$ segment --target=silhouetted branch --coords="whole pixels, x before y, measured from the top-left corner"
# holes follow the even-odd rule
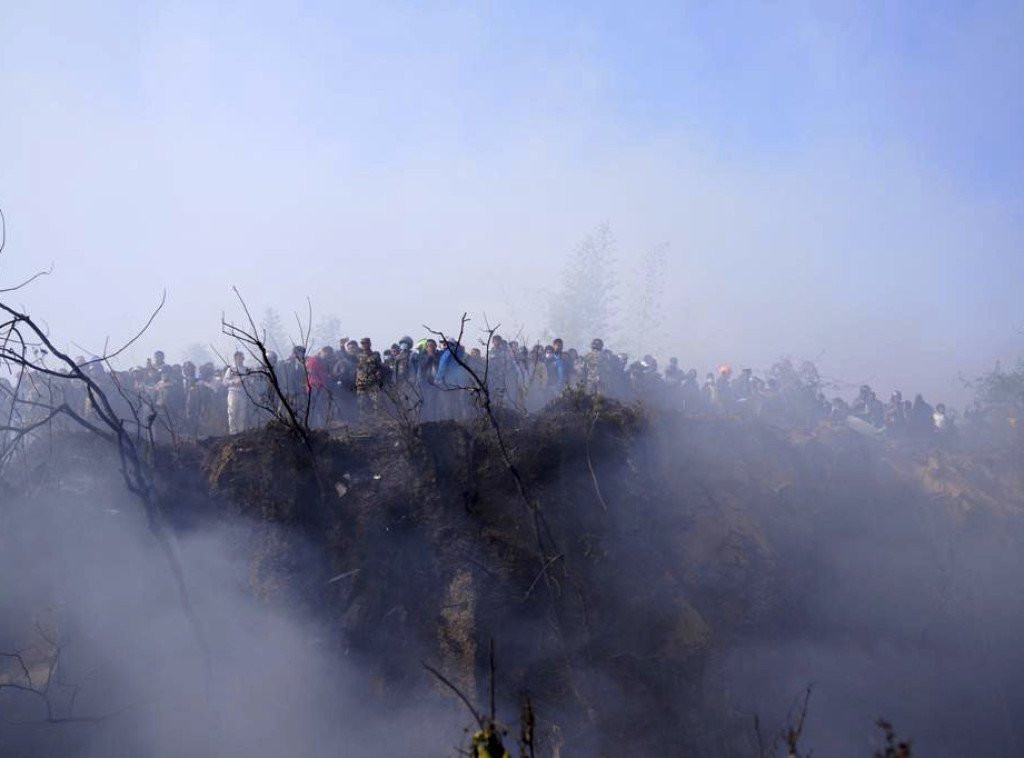
[[[423,661],[420,661],[424,668],[434,676],[443,684],[449,688],[463,703],[473,716],[481,729],[487,729],[486,722],[479,713],[464,693],[455,685],[435,668]]]

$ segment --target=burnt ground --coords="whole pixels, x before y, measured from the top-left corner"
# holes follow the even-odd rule
[[[216,523],[235,523],[239,548],[247,558],[249,590],[270,608],[316,616],[326,631],[329,650],[359,661],[374,673],[365,696],[383,710],[409,698],[448,697],[423,671],[419,661],[431,661],[478,704],[487,702],[488,641],[498,649],[499,711],[513,724],[522,694],[534,700],[541,742],[573,755],[634,754],[653,749],[670,754],[754,755],[757,751],[746,694],[737,684],[735,652],[800,640],[835,639],[941,653],[962,645],[962,617],[976,612],[975,571],[992,549],[1015,555],[1024,541],[1024,475],[1013,450],[971,454],[882,444],[844,428],[794,432],[735,418],[693,418],[577,399],[530,418],[508,417],[501,422],[518,483],[486,422],[433,422],[414,429],[385,425],[316,437],[312,451],[282,427],[160,451],[161,503],[171,525],[183,536]],[[21,483],[103,498],[119,485],[114,460],[87,437],[71,435],[52,446],[51,457]],[[1004,684],[1003,708],[1016,715],[1023,675],[1015,669]],[[1017,627],[1022,591],[1010,587],[1000,595]],[[994,746],[1016,739],[1013,731],[984,722]]]

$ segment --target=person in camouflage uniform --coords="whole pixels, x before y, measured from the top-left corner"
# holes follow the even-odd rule
[[[603,340],[596,338],[591,342],[591,351],[583,358],[583,381],[586,392],[594,394],[608,394],[614,381],[616,359],[610,352],[605,350]]]
[[[383,367],[380,356],[372,350],[371,338],[365,337],[360,342],[360,352],[357,363],[355,384],[358,408],[363,413],[371,411],[375,412],[378,408],[380,392],[383,382]]]

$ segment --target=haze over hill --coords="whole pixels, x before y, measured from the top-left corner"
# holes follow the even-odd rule
[[[273,306],[287,316],[311,298],[317,315],[338,314],[346,334],[390,341],[425,324],[451,326],[464,309],[541,335],[566,252],[602,220],[612,223],[624,280],[641,252],[669,241],[664,357],[704,370],[724,361],[763,368],[783,354],[815,359],[826,375],[963,403],[957,373],[972,375],[1019,354],[1022,221],[1022,15],[1019,4],[999,1],[960,8],[865,7],[857,3],[704,6],[657,2],[636,10],[608,4],[553,8],[540,2],[498,7],[327,4],[158,4],[114,2],[87,9],[63,3],[22,4],[2,11],[0,204],[8,216],[10,244],[2,266],[5,282],[55,263],[47,286],[21,295],[66,340],[98,352],[107,334],[115,341],[130,334],[167,287],[168,307],[130,361],[161,347],[176,359],[187,344],[218,342],[218,320],[237,284],[257,309]]]

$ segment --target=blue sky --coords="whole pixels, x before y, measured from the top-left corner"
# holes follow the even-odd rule
[[[960,399],[956,378],[1021,352],[1024,176],[1024,51],[1024,7],[1017,3],[371,3],[203,3],[12,3],[0,10],[0,104],[0,202],[9,220],[10,245],[0,265],[4,283],[53,261],[55,275],[23,296],[62,336],[86,346],[127,335],[167,287],[169,305],[144,346],[174,352],[190,342],[218,342],[219,315],[232,309],[231,285],[239,285],[257,311],[271,305],[288,314],[311,298],[316,312],[340,315],[346,331],[390,340],[423,324],[450,325],[464,308],[541,333],[545,298],[556,286],[564,254],[591,228],[607,219],[618,237],[624,278],[639,253],[664,240],[672,244],[663,352],[703,370],[724,361],[763,368],[783,352],[818,359],[829,375]]]

